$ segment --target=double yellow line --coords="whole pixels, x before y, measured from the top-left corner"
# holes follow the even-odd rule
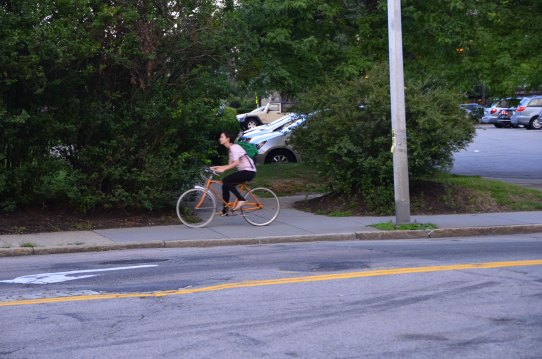
[[[537,260],[529,260],[498,262],[492,262],[450,265],[402,268],[341,273],[273,279],[267,280],[257,280],[229,283],[199,288],[162,291],[150,293],[101,294],[50,298],[46,298],[0,302],[0,307],[26,305],[80,301],[133,298],[152,297],[162,297],[176,295],[182,295],[225,290],[230,289],[301,283],[370,277],[433,272],[462,270],[475,269],[485,269],[513,267],[542,265],[542,259]]]

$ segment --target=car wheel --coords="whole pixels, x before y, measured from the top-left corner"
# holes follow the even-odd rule
[[[529,129],[533,129],[538,130],[542,128],[542,124],[540,121],[539,117],[534,117],[536,118],[531,119],[528,126],[526,127]]]
[[[246,121],[246,125],[245,125],[247,129],[251,129],[256,127],[260,125],[259,124],[258,120],[251,118],[253,119],[247,119]]]
[[[279,150],[274,150],[271,152],[269,154],[266,158],[265,163],[270,164],[276,164],[293,163],[297,162],[297,161],[293,153],[287,150],[281,149],[277,149]]]
[[[504,127],[500,124],[496,123],[493,125],[497,128],[501,128]]]

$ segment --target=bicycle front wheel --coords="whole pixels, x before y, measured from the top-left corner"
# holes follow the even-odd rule
[[[266,188],[255,188],[245,194],[246,201],[245,205],[241,208],[241,213],[246,221],[251,224],[257,226],[264,226],[273,222],[278,216],[280,209],[280,204],[278,198],[274,192]]]
[[[203,227],[212,221],[216,213],[216,202],[212,194],[202,189],[192,189],[185,192],[179,197],[176,208],[177,214],[182,223],[189,227],[196,228]]]

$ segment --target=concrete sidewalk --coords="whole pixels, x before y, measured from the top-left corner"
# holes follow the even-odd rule
[[[113,229],[105,229],[90,231],[60,232],[20,235],[0,235],[0,256],[28,255],[143,248],[204,247],[228,245],[238,245],[339,240],[353,240],[451,237],[542,232],[542,211],[447,215],[411,216],[411,222],[432,223],[439,227],[435,230],[395,231],[382,231],[369,226],[372,224],[393,221],[396,217],[367,217],[363,216],[341,217],[330,217],[308,213],[294,209],[292,205],[295,201],[303,200],[304,196],[280,197],[281,211],[276,221],[266,227],[255,227],[245,222],[241,216],[223,217],[215,217],[208,227],[198,229],[188,228],[181,224],[177,225]]]

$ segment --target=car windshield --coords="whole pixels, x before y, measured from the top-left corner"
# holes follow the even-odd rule
[[[305,117],[303,117],[299,119],[296,119],[296,121],[290,124],[289,125],[288,127],[284,128],[281,132],[285,133],[289,133],[290,132],[296,128],[301,125],[305,122],[307,118]]]
[[[275,128],[278,126],[280,126],[287,121],[288,121],[291,115],[287,115],[267,124],[262,125],[255,128],[247,131],[245,132],[252,132],[266,130],[271,128]]]
[[[299,119],[295,116],[291,116],[290,120],[285,122],[282,126],[281,126],[276,129],[279,130],[283,128],[291,126],[294,122],[298,120]]]
[[[287,115],[285,116],[280,118],[268,124],[269,127],[274,126],[284,122],[291,117],[291,115]]]
[[[256,109],[252,111],[254,112],[263,112],[265,110],[265,106],[263,106]]]
[[[244,139],[260,135],[260,134],[268,132],[274,132],[279,131],[286,126],[288,126],[299,118],[296,114],[289,114],[274,121],[268,124],[256,127],[256,128],[245,131],[240,138]]]
[[[266,129],[270,129],[274,131],[277,131],[289,125],[298,119],[299,118],[295,115],[292,114],[285,116],[276,120],[272,122],[266,126]]]
[[[507,99],[502,99],[496,102],[493,106],[493,107],[506,108],[513,107],[517,107],[520,103],[521,99],[515,98],[505,98]]]

